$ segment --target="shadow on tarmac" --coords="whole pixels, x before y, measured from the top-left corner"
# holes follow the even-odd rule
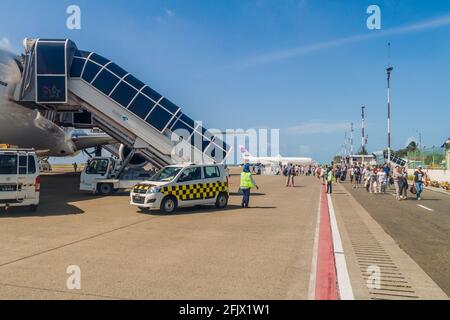
[[[262,196],[266,195],[265,193],[253,192],[251,192],[251,196]],[[239,196],[243,197],[241,196],[243,195],[238,192],[230,192],[229,195],[232,196]]]
[[[99,197],[88,192],[83,192],[79,190],[79,185],[80,173],[59,173],[45,174],[41,176],[41,184],[40,203],[37,211],[32,211],[27,207],[12,207],[7,210],[0,208],[0,218],[46,217],[47,216],[58,216],[84,214],[86,212],[71,204],[80,201],[90,200]],[[242,209],[240,205],[231,205],[229,204],[227,208],[222,210],[218,210],[213,206],[199,206],[192,208],[181,208],[176,212],[170,215],[200,214],[207,213],[218,213],[229,210]],[[158,211],[149,211],[142,214],[159,215],[166,215]],[[112,197],[128,195],[128,192],[119,192],[109,196]],[[237,192],[230,192],[230,196],[237,197],[243,196]],[[255,192],[250,196],[262,196],[266,195],[265,193]],[[250,208],[267,209],[273,209],[277,207],[260,207],[256,206]]]
[[[240,209],[245,210],[242,206],[238,205],[229,205],[224,209],[218,209],[211,205],[212,206],[198,206],[192,207],[178,208],[176,212],[169,214],[163,212],[158,210],[147,210],[141,211],[137,210],[138,213],[149,215],[158,216],[167,216],[188,215],[201,214],[210,213],[219,214],[227,211]],[[249,209],[275,209],[278,207],[270,206],[250,206]]]
[[[141,211],[137,210],[138,213],[157,216],[166,216],[189,215],[198,214],[211,213],[220,214],[220,213],[241,208],[241,206],[235,205],[229,205],[224,209],[217,209],[213,205],[209,206],[198,206],[192,207],[178,208],[175,213],[168,214],[158,210],[149,210]]]
[[[79,186],[79,179],[80,174],[70,173],[62,173],[60,174],[41,175],[41,182],[40,203],[37,211],[32,211],[27,207],[12,207],[7,210],[3,209],[0,209],[0,218],[46,217],[47,216],[57,216],[83,214],[84,211],[69,203],[92,199],[92,195],[81,192],[78,188]]]

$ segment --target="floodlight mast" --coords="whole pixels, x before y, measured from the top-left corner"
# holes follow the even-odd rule
[[[387,77],[387,140],[388,138],[387,145],[387,149],[388,157],[387,162],[390,167],[391,164],[391,109],[390,84],[391,74],[393,70],[393,68],[390,63],[390,55],[391,45],[389,41],[388,46],[388,65],[386,69]]]
[[[391,73],[393,69],[394,68],[390,66],[386,69],[387,75],[387,105],[388,109],[387,114],[387,120],[388,128],[387,126],[388,143],[387,147],[388,151],[388,164],[390,164],[391,160],[391,112],[390,85],[390,81]]]

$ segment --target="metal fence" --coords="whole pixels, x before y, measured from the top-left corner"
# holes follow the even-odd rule
[[[407,156],[408,164],[408,168],[414,169],[421,165],[423,168],[432,169],[446,169],[446,153],[444,149],[436,147],[431,147],[433,148],[422,149],[408,152]]]

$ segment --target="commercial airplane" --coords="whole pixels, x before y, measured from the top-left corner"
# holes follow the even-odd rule
[[[61,119],[56,112],[37,107],[34,105],[20,104],[13,100],[14,92],[16,86],[20,81],[23,69],[19,58],[7,50],[0,48],[0,144],[5,144],[14,145],[23,148],[31,148],[35,149],[37,154],[42,157],[48,157],[52,156],[59,157],[75,155],[82,150],[108,144],[115,143],[113,139],[104,133],[90,130],[82,130],[64,126],[59,123]]]
[[[258,157],[252,156],[244,146],[240,146],[240,150],[245,163],[254,164],[260,164],[269,165],[280,164],[285,165],[289,164],[298,165],[311,165],[315,162],[311,158],[299,157],[283,157],[279,155],[275,157]]]

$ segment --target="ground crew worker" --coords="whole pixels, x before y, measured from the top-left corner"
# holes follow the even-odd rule
[[[330,168],[327,174],[327,193],[332,194],[332,185],[335,179],[334,172],[333,168]]]
[[[254,180],[252,175],[250,171],[250,167],[249,164],[244,164],[240,179],[240,190],[241,188],[243,194],[242,205],[243,208],[248,208],[250,199],[250,193],[251,189],[255,187],[259,190],[259,188]]]

